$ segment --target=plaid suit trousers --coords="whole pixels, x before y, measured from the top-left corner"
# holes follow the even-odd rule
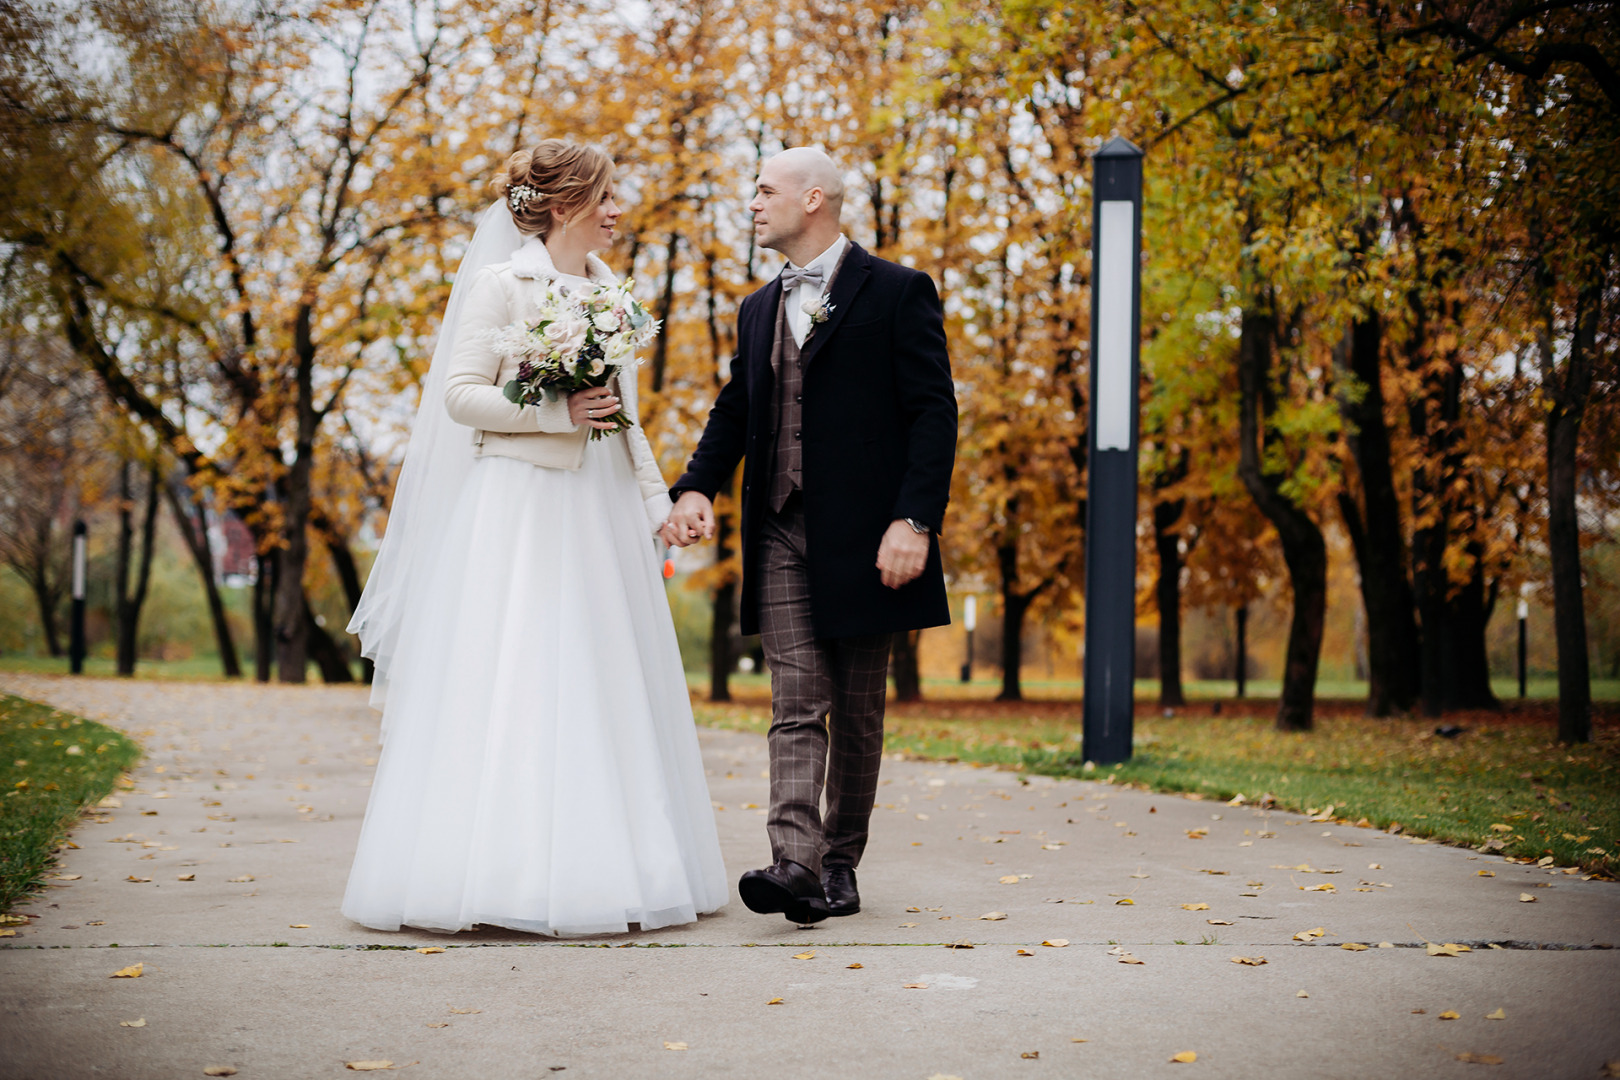
[[[881,760],[890,634],[840,638],[817,638],[812,629],[802,500],[794,496],[780,512],[767,511],[762,536],[760,622],[764,649],[772,680],[772,723],[769,730],[770,798],[767,827],[774,860],[790,859],[819,874],[823,864],[857,866],[866,845]]]

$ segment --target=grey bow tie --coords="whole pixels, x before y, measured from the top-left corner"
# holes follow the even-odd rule
[[[823,268],[818,266],[806,268],[800,268],[789,265],[782,270],[781,279],[783,290],[788,291],[801,284],[807,284],[818,288],[823,284],[825,277],[825,272]]]

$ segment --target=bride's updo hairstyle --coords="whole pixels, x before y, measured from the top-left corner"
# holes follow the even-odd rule
[[[509,158],[502,174],[492,183],[496,193],[505,199],[517,226],[523,233],[547,239],[555,223],[554,211],[566,224],[575,221],[599,204],[612,187],[613,160],[599,148],[558,139],[546,139],[531,148],[518,151]]]

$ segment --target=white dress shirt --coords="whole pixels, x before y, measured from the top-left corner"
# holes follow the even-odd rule
[[[848,243],[845,235],[841,234],[827,249],[806,265],[804,269],[820,267],[824,274],[822,285],[819,290],[813,290],[809,284],[797,284],[784,299],[788,306],[789,327],[797,344],[802,347],[809,334],[811,326],[810,316],[803,311],[803,304],[813,297],[826,292],[833,272]]]

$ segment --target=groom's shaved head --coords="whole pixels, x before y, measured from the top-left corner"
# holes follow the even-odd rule
[[[819,187],[833,218],[838,218],[844,194],[844,185],[838,169],[830,157],[823,151],[810,147],[792,147],[774,156],[770,161],[796,184],[798,194]]]

